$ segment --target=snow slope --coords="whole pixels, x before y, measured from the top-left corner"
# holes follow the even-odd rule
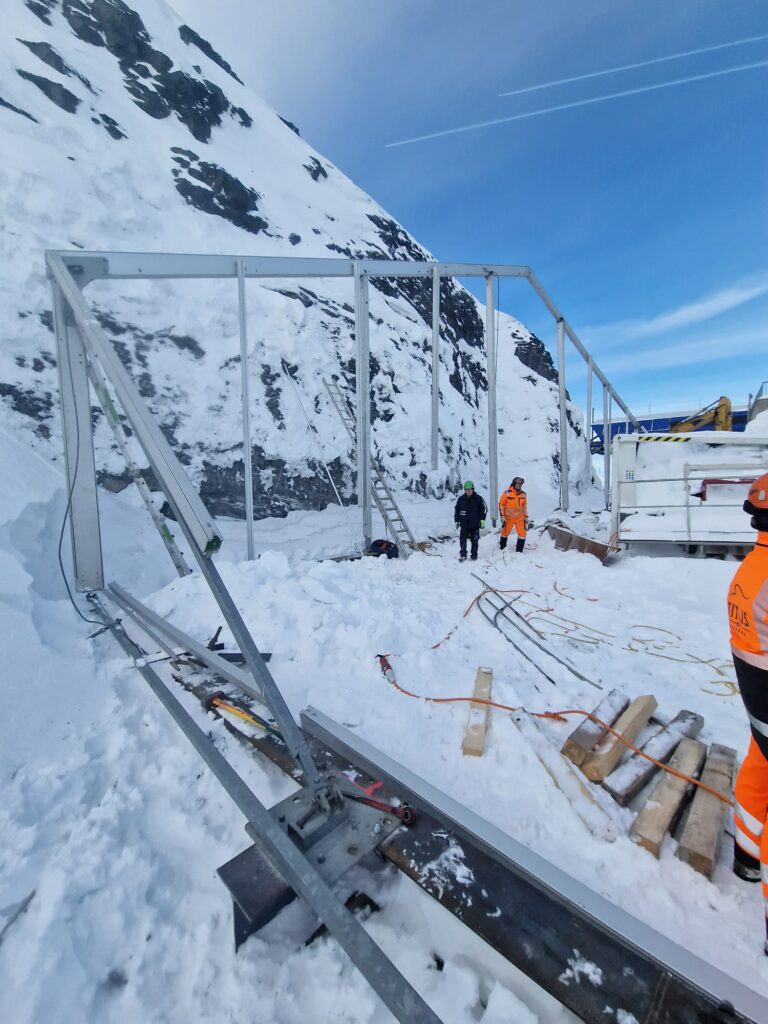
[[[49,292],[42,263],[45,248],[183,251],[313,256],[347,255],[432,258],[405,230],[233,75],[226,62],[159,0],[7,0],[0,11],[0,132],[4,141],[0,183],[5,219],[0,255],[6,271],[0,282],[0,420],[54,459],[60,450]],[[215,514],[243,515],[239,345],[235,282],[224,282],[97,284],[88,289],[102,323]],[[355,379],[351,281],[306,281],[247,284],[256,511],[259,516],[324,505],[333,498],[299,407],[281,372],[281,358],[295,368],[305,406],[312,414],[324,449],[347,496],[355,491],[350,443],[322,387],[323,375],[349,384]],[[439,495],[468,475],[486,481],[487,424],[483,308],[453,281],[442,285],[441,469],[429,470],[430,285],[408,282],[375,284],[371,304],[373,440],[397,488]],[[520,323],[505,315],[500,326],[499,399],[501,481],[518,472],[537,479],[543,502],[556,504],[558,436],[555,374],[547,351]],[[127,480],[97,411],[100,475],[113,488]],[[571,441],[580,428],[579,410],[572,409]]]
[[[0,927],[25,895],[36,893],[0,943],[0,1019],[26,1024],[250,1020],[261,1024],[333,1021],[378,1024],[391,1019],[329,938],[303,947],[314,926],[306,910],[295,904],[233,956],[229,902],[214,869],[247,844],[240,817],[119,649],[105,635],[89,642],[90,627],[74,617],[55,567],[55,549],[65,498],[62,478],[18,439],[0,430],[0,469],[16,474],[17,486],[0,498],[0,549],[3,561],[0,631],[15,641],[4,648],[4,717],[0,747]],[[557,690],[531,669],[477,612],[462,614],[480,589],[450,543],[402,561],[315,562],[289,541],[333,533],[331,510],[281,520],[285,550],[266,552],[254,563],[221,562],[221,570],[258,642],[273,651],[272,669],[294,712],[312,702],[604,895],[768,996],[768,967],[762,954],[762,913],[758,891],[730,875],[725,847],[712,885],[674,857],[674,841],[668,840],[659,863],[625,838],[632,811],[610,806],[621,836],[610,845],[592,838],[506,714],[493,714],[485,756],[470,760],[460,754],[466,708],[429,705],[404,697],[384,682],[373,655],[387,649],[401,684],[424,695],[468,695],[478,663],[494,667],[494,698],[533,709],[595,705],[595,691],[563,675]],[[519,610],[532,614],[552,645],[589,677],[608,687],[618,679],[630,695],[654,692],[666,717],[683,706],[706,716],[704,738],[746,749],[748,731],[729,665],[724,601],[734,562],[637,557],[604,567],[590,556],[558,552],[534,533],[523,558],[499,554],[493,535],[482,538],[477,571],[499,588],[521,590]],[[354,880],[382,905],[365,926],[448,1024],[565,1024],[573,1019],[405,879],[388,873]],[[220,621],[197,576],[178,581],[134,495],[104,495],[104,514],[110,518],[108,574],[203,639]],[[287,795],[291,784],[280,772],[250,758],[195,701],[178,690],[179,697],[267,804]],[[547,722],[544,735],[559,747],[568,727]]]

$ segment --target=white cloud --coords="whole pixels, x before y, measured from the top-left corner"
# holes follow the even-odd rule
[[[756,353],[764,353],[768,342],[768,328],[758,327],[736,332],[730,331],[677,343],[650,347],[637,345],[617,356],[605,355],[600,359],[601,368],[608,374],[629,370],[638,371],[695,366],[705,363],[711,363]]]
[[[652,317],[627,320],[584,328],[582,334],[601,349],[631,341],[662,336],[704,322],[768,294],[768,273],[742,280],[674,309]]]

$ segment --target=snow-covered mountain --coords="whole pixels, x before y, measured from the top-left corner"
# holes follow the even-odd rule
[[[0,288],[0,419],[54,459],[60,455],[55,357],[43,251],[48,248],[223,252],[235,254],[433,258],[395,220],[302,139],[297,129],[246,88],[225,59],[160,0],[4,0],[0,14],[0,128],[3,141],[0,179],[3,219]],[[139,283],[91,286],[97,315],[215,514],[243,514],[239,347],[235,283]],[[292,388],[281,371],[281,358],[291,366],[329,462],[348,496],[355,492],[351,444],[324,391],[323,375],[351,384],[354,379],[354,330],[350,280],[247,283],[256,515],[276,514],[333,500]],[[446,280],[442,288],[441,470],[429,470],[430,284],[376,281],[370,295],[373,441],[397,487],[440,495],[469,473],[484,481],[487,422],[483,308],[463,287]],[[555,500],[558,481],[557,377],[546,349],[518,321],[503,315],[499,340],[500,481],[519,471]],[[128,480],[102,418],[95,409],[101,480],[114,489]],[[573,429],[579,433],[579,412],[573,409]]]

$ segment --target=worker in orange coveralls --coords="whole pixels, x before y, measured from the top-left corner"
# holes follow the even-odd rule
[[[733,661],[742,698],[750,723],[752,733],[747,755],[740,768],[735,785],[735,826],[734,873],[748,881],[761,881],[766,914],[766,954],[768,954],[768,777],[768,474],[763,474],[751,486],[743,509],[752,516],[751,524],[758,532],[756,544],[743,561],[732,580],[728,596],[728,607]]]
[[[516,552],[523,552],[527,530],[527,495],[522,489],[524,481],[522,477],[515,477],[509,488],[502,493],[499,502],[500,517],[502,522],[500,541],[500,547],[503,551],[507,545],[507,540],[513,529],[517,532]]]

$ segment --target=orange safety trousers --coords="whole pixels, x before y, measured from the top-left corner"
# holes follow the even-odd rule
[[[507,538],[514,528],[518,537],[523,538],[527,536],[526,522],[527,514],[527,497],[525,492],[516,492],[511,488],[503,493],[499,503],[500,515],[502,520],[501,529],[501,536]]]
[[[734,789],[735,807],[734,817],[735,827],[735,842],[742,852],[760,863],[762,890],[768,926],[768,829],[765,822],[768,817],[768,759],[764,756],[754,738],[751,738],[747,755],[740,768]]]

